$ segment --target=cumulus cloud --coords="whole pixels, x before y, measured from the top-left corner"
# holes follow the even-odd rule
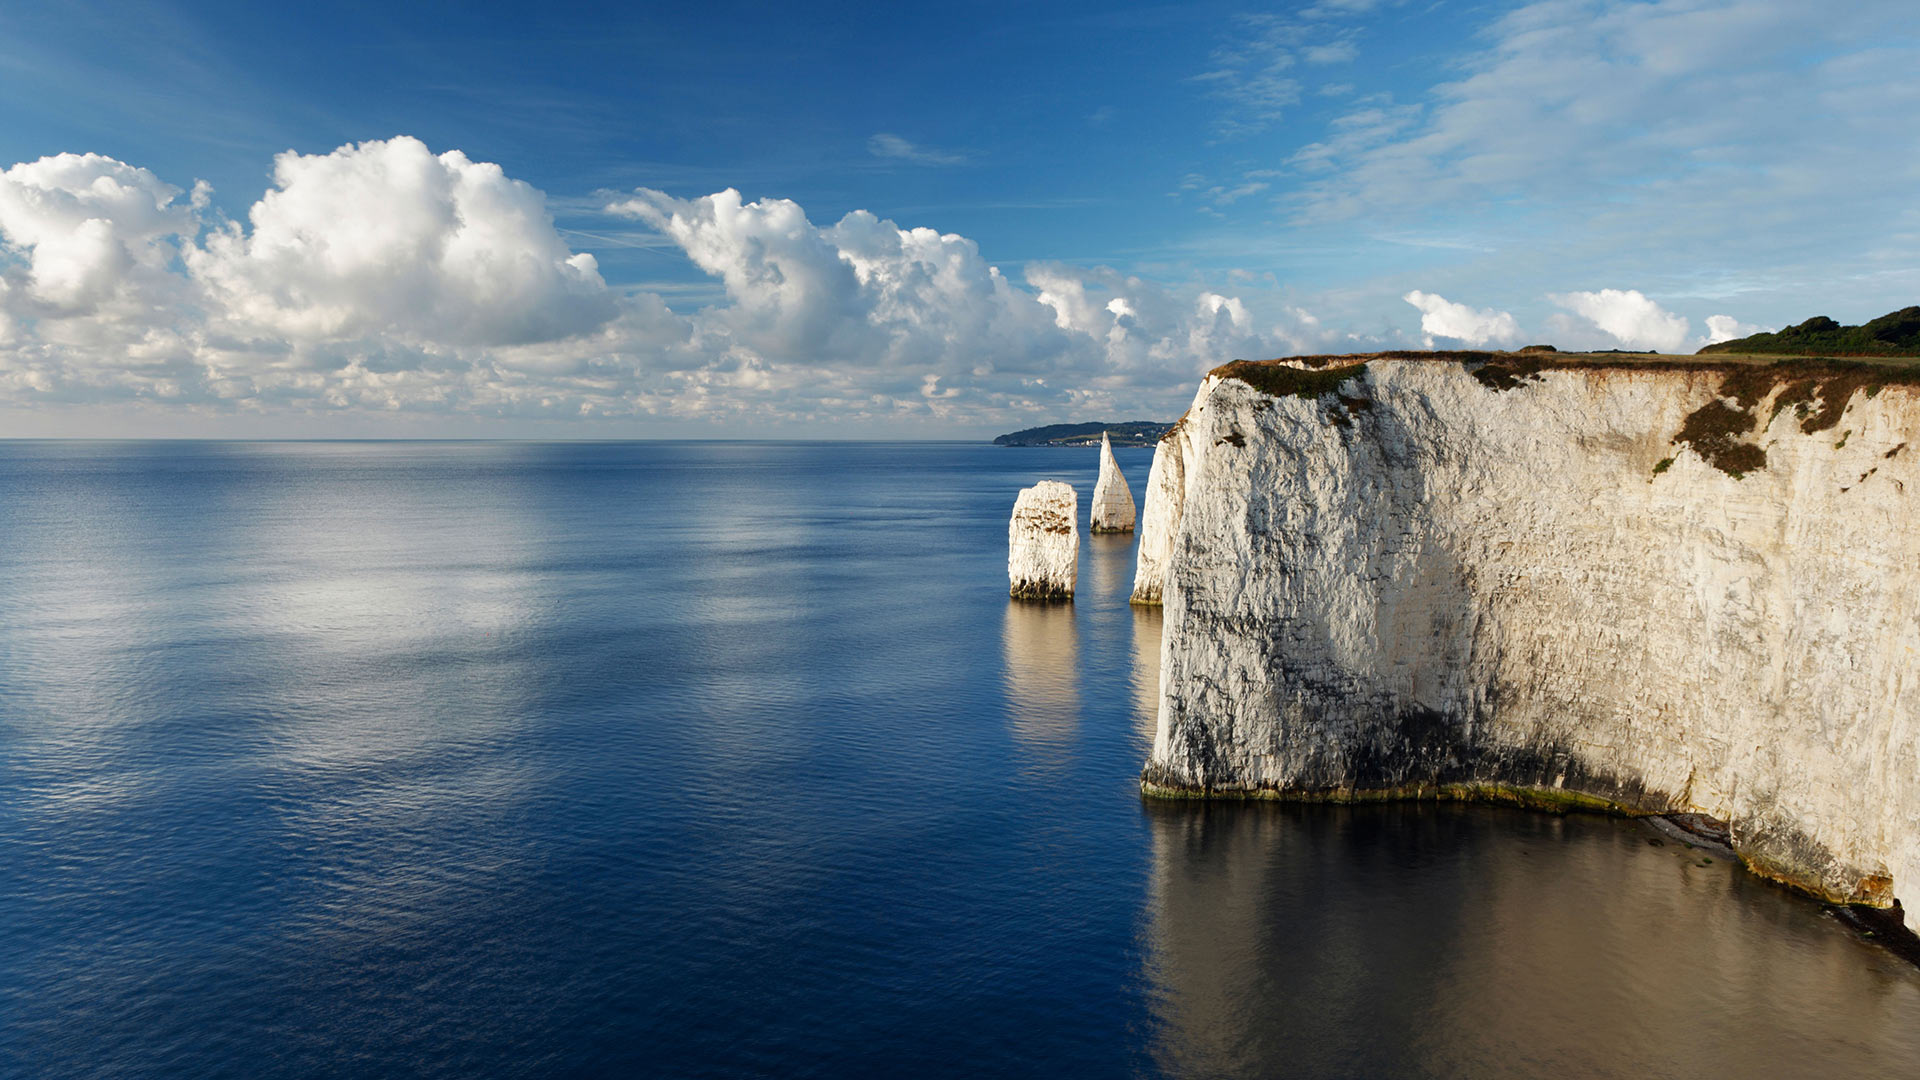
[[[767,392],[804,411],[858,403],[859,410],[921,408],[937,416],[960,416],[959,410],[1034,410],[1052,407],[1126,407],[1127,397],[1188,391],[1196,373],[1235,355],[1277,355],[1320,331],[1292,315],[1262,328],[1240,300],[1203,290],[1183,294],[1116,271],[1034,263],[1016,284],[985,259],[971,239],[926,228],[907,228],[858,210],[829,226],[816,225],[789,199],[746,200],[734,189],[688,201],[643,188],[609,209],[649,223],[682,247],[694,264],[723,282],[727,299],[694,315],[705,374],[752,370]],[[864,399],[845,382],[857,373]]]
[[[8,296],[39,314],[61,317],[91,314],[116,301],[131,298],[165,280],[180,239],[198,232],[192,206],[179,200],[181,190],[166,184],[149,172],[100,155],[68,153],[16,165],[0,174],[0,233],[8,250],[24,260],[24,274],[18,268],[7,284]]]
[[[1403,300],[1422,311],[1421,327],[1427,347],[1432,348],[1436,338],[1445,338],[1476,346],[1491,344],[1516,344],[1521,336],[1521,330],[1513,316],[1505,311],[1472,308],[1467,305],[1450,301],[1438,295],[1415,290],[1405,294]]]
[[[723,281],[729,301],[701,312],[700,327],[719,352],[767,363],[849,368],[912,367],[963,371],[985,356],[1014,367],[1029,366],[1034,356],[1058,357],[1070,349],[1041,305],[986,262],[970,239],[925,228],[904,229],[857,210],[830,227],[815,227],[798,204],[782,198],[747,202],[733,189],[687,201],[644,188],[610,206],[611,211],[646,221],[682,247],[696,266]]]
[[[1711,315],[1704,320],[1708,331],[1703,344],[1713,344],[1745,337],[1764,332],[1770,332],[1773,328],[1765,326],[1743,323],[1729,315]]]
[[[1637,290],[1602,289],[1598,291],[1574,292],[1549,295],[1548,299],[1578,316],[1601,331],[1618,344],[1633,348],[1665,352],[1678,351],[1685,345],[1690,331],[1689,321],[1684,317],[1669,312]]]
[[[1172,288],[1107,269],[1036,263],[1011,280],[965,236],[896,224],[861,210],[820,226],[790,199],[746,200],[733,189],[689,200],[642,188],[605,209],[648,224],[722,285],[723,301],[677,313],[658,294],[609,289],[591,254],[573,252],[555,229],[542,194],[493,165],[398,138],[276,158],[272,185],[238,222],[212,212],[204,185],[183,191],[134,166],[95,155],[51,157],[0,172],[0,405],[124,402],[201,415],[366,412],[524,417],[656,416],[736,423],[1003,422],[1031,417],[1167,411],[1190,393],[1196,374],[1226,359],[1319,349],[1339,337],[1296,308],[1263,318],[1240,298],[1197,286]]]
[[[591,254],[573,254],[555,231],[540,192],[506,176],[497,164],[473,162],[457,150],[435,155],[418,139],[404,137],[346,146],[326,155],[281,154],[275,161],[274,187],[250,209],[250,230],[232,222],[186,253],[187,266],[241,332],[303,342],[347,340],[387,333],[402,340],[460,345],[520,345],[588,333],[614,318],[615,304]]]
[[[0,177],[0,389],[42,404],[132,400],[214,412],[294,407],[503,411],[568,408],[618,392],[601,371],[583,376],[597,350],[613,351],[626,340],[671,341],[665,310],[618,300],[601,279],[591,255],[571,253],[553,228],[540,193],[456,152],[435,156],[415,139],[349,145],[326,155],[283,154],[276,162],[275,187],[254,205],[245,225],[208,218],[209,191],[202,183],[185,192],[138,167],[98,155],[65,154],[16,165]],[[542,345],[564,341],[572,359],[556,366]],[[543,388],[526,371],[545,367]]]

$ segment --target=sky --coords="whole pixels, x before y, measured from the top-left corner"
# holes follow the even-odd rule
[[[1920,5],[1908,0],[1543,0],[1531,3],[1335,0],[1290,4],[737,4],[74,3],[0,6],[0,436],[973,438],[1044,423],[1177,417],[1207,369],[1232,359],[1401,347],[1631,348],[1675,352],[1824,314],[1852,324],[1920,301]]]

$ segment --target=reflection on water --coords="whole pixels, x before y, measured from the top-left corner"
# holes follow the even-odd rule
[[[1010,727],[1022,746],[1046,762],[1058,764],[1066,758],[1078,729],[1081,707],[1078,681],[1078,644],[1074,607],[1063,604],[1047,604],[1009,600],[1006,606],[1002,637]]]
[[[1920,974],[1847,935],[1813,906],[1620,822],[1463,810],[1146,805],[1136,786],[1156,706],[1160,612],[1128,607],[1133,539],[1093,537],[1073,605],[1009,604],[1004,579],[1008,495],[1061,470],[1056,451],[956,445],[609,444],[25,444],[0,441],[0,1077],[675,1076],[1565,1075],[1826,1072],[1895,1075],[1915,1059]],[[1123,467],[1143,480],[1150,450],[1120,448]]]
[[[1133,659],[1130,682],[1132,693],[1135,727],[1144,760],[1151,748],[1156,730],[1159,699],[1160,650],[1162,635],[1162,609],[1158,607],[1136,607],[1131,608]]]
[[[1168,1074],[1222,1076],[1498,1076],[1615,1077],[1725,1075],[1909,1076],[1920,1051],[1920,974],[1818,915],[1818,907],[1634,824],[1583,815],[1559,818],[1495,808],[1419,805],[1350,808],[1148,803],[1154,862],[1146,941],[1157,1023],[1156,1064]]]
[[[1101,533],[1090,534],[1080,548],[1082,567],[1085,577],[1082,587],[1097,597],[1106,598],[1118,592],[1130,591],[1132,573],[1134,566],[1134,534]]]

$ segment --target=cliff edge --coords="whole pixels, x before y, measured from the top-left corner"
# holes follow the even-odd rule
[[[1407,797],[1477,797],[1631,813],[1699,812],[1729,823],[1733,847],[1752,869],[1835,901],[1888,906],[1905,897],[1907,925],[1920,930],[1920,531],[1920,379],[1911,367],[1803,360],[1785,362],[1467,353],[1323,357],[1216,368],[1155,454],[1143,517],[1134,601],[1165,604],[1158,725],[1142,786],[1149,794],[1342,800]]]

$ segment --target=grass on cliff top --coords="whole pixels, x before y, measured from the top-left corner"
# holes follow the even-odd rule
[[[1365,361],[1334,367],[1298,367],[1282,362],[1256,362],[1237,360],[1209,371],[1210,376],[1235,379],[1273,397],[1293,396],[1311,398],[1336,391],[1341,384],[1361,373],[1365,367]]]
[[[1533,371],[1643,368],[1676,371],[1725,371],[1752,366],[1791,365],[1809,370],[1873,370],[1888,374],[1887,382],[1920,382],[1920,349],[1903,355],[1867,356],[1810,353],[1794,354],[1720,351],[1696,355],[1622,352],[1561,352],[1539,347],[1517,351],[1423,350],[1394,350],[1369,353],[1300,355],[1263,361],[1236,360],[1211,370],[1210,375],[1240,378],[1243,371],[1259,368],[1284,367],[1319,369],[1334,367],[1357,367],[1375,359],[1472,365],[1494,363],[1512,370]]]
[[[1369,361],[1380,360],[1461,364],[1490,389],[1510,391],[1546,371],[1629,369],[1684,372],[1721,372],[1727,375],[1723,393],[1740,398],[1745,409],[1778,385],[1810,383],[1807,391],[1788,395],[1796,403],[1811,400],[1811,392],[1839,380],[1874,392],[1882,385],[1920,385],[1920,355],[1869,357],[1718,352],[1702,356],[1616,352],[1575,353],[1532,347],[1518,352],[1468,351],[1388,351],[1359,354],[1298,356],[1266,361],[1237,360],[1211,370],[1210,376],[1234,378],[1274,396],[1319,396],[1360,372]]]

